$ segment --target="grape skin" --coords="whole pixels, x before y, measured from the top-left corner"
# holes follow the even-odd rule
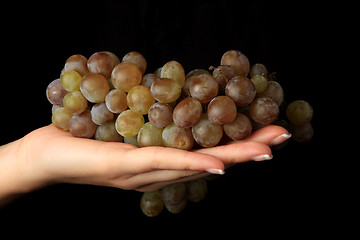
[[[256,95],[256,90],[254,85],[251,80],[245,77],[238,76],[233,78],[226,84],[225,91],[226,96],[230,97],[235,103],[237,107],[243,107],[249,105],[254,99]]]
[[[88,101],[87,100],[80,91],[73,91],[75,92],[70,92],[66,94],[63,100],[63,106],[68,109],[68,110],[74,114],[79,114],[85,111],[88,105]]]
[[[272,99],[268,98],[256,98],[251,104],[249,110],[250,115],[253,120],[258,123],[265,125],[267,125],[275,121],[279,114],[279,110],[278,106]]]
[[[212,122],[216,124],[220,124],[221,125],[230,123],[235,119],[237,111],[236,105],[232,99],[226,96],[217,96],[210,102],[208,106],[207,113],[208,119]]]
[[[154,98],[151,94],[150,89],[146,87],[141,85],[137,85],[130,89],[130,90],[127,95],[127,104],[131,110],[132,110],[139,113],[144,115],[147,114],[151,106],[155,103],[155,99]]]
[[[166,103],[170,103],[175,101],[180,97],[182,88],[181,87],[177,82],[176,80],[169,78],[160,78],[160,79],[154,82],[151,86],[150,90],[152,95],[157,101]]]
[[[126,110],[123,112],[117,117],[115,125],[117,132],[124,137],[132,137],[138,134],[139,131],[144,124],[144,119],[142,115],[138,113],[131,110]]]
[[[252,124],[250,120],[244,114],[238,113],[237,114],[235,120],[229,124],[225,124],[224,127],[224,131],[228,137],[230,137],[232,140],[237,141],[241,140],[249,136],[252,130]]]
[[[161,78],[168,78],[173,79],[177,82],[180,87],[181,88],[182,88],[185,82],[185,73],[184,69],[180,63],[176,61],[172,61],[168,62],[162,67],[161,72]]]
[[[162,137],[164,144],[167,147],[171,147],[186,150],[188,150],[192,149],[194,142],[194,138],[193,138],[191,130],[188,128],[182,128],[178,127],[175,123],[172,122],[163,130]]]
[[[112,89],[106,96],[105,99],[106,108],[107,106],[108,110],[116,114],[118,114],[122,112],[127,109],[128,105],[127,104],[127,96],[125,92],[121,90],[116,89]]]
[[[146,70],[147,64],[146,60],[142,54],[136,51],[132,51],[128,53],[123,57],[122,62],[128,63],[132,63],[136,65],[137,65],[140,70],[142,74],[144,74]]]
[[[63,72],[73,70],[77,72],[82,76],[86,75],[89,71],[88,67],[87,66],[87,58],[82,55],[78,54],[70,56],[66,61],[63,70]]]
[[[191,97],[193,97],[200,101],[202,103],[206,103],[210,102],[213,98],[217,96],[219,88],[218,84],[213,77],[209,74],[199,74],[201,75],[192,76],[190,80],[188,81],[192,81],[189,88]]]
[[[150,217],[154,217],[160,214],[162,211],[164,207],[164,203],[162,199],[161,200],[161,195],[160,191],[157,191],[153,192],[144,192],[140,200],[140,207],[142,211],[146,216]]]
[[[281,105],[284,99],[284,94],[283,90],[281,86],[278,82],[272,81],[268,81],[267,84],[267,88],[263,91],[257,94],[257,97],[265,97],[270,98],[277,103],[278,106],[282,106]]]
[[[149,122],[146,122],[139,131],[137,135],[137,142],[139,147],[154,146],[163,146],[163,142],[162,137],[163,128],[158,128],[154,126]]]
[[[197,99],[193,98],[185,98],[176,105],[173,112],[173,120],[176,125],[183,128],[186,128],[194,126],[200,119],[203,110],[201,104]]]
[[[80,84],[82,80],[82,76],[77,72],[72,70],[68,71],[66,71],[61,77],[61,83],[64,89],[69,92],[76,91],[80,90]]]
[[[217,145],[220,141],[223,135],[223,126],[216,124],[215,124],[208,120],[207,114],[202,114],[201,119],[197,124],[192,127],[192,133],[195,140],[200,146],[205,147],[212,147]]]
[[[180,183],[176,183],[168,185],[164,187],[160,190],[161,193],[161,197],[165,204],[171,205],[175,205],[179,204],[185,199],[187,191],[186,184],[183,182],[178,182]]]
[[[97,125],[93,122],[91,118],[91,114],[89,110],[87,110],[81,113],[82,114],[72,116],[70,120],[69,121],[69,130],[72,135],[76,137],[85,138],[89,138],[93,137],[97,129]]]
[[[114,119],[114,114],[108,110],[105,103],[96,103],[91,109],[91,113],[92,121],[96,124],[98,125],[102,125]]]
[[[113,142],[122,142],[124,141],[124,137],[122,136],[116,131],[115,126],[115,120],[113,120],[109,122],[102,125],[98,126],[95,134],[95,139],[100,141]]]
[[[220,65],[229,65],[234,68],[235,71],[237,76],[241,76],[246,77],[248,74],[250,70],[250,66],[248,58],[241,52],[237,50],[230,50],[226,52],[222,56],[221,60]]]
[[[104,52],[96,52],[88,59],[87,66],[89,70],[91,73],[95,73],[103,75],[105,78],[109,78],[115,66],[113,58],[108,54]]]
[[[173,121],[173,111],[172,107],[168,104],[159,102],[153,104],[150,108],[148,112],[148,118],[151,123],[158,128],[163,128],[165,127]]]
[[[122,91],[127,92],[133,87],[140,84],[142,78],[142,74],[140,70],[135,64],[131,63],[121,62],[123,63],[118,64],[113,70],[111,74],[111,80],[115,88]]]
[[[310,122],[313,116],[313,109],[309,103],[303,100],[298,100],[291,102],[287,107],[286,111],[286,115],[288,119],[293,125],[300,126],[304,125]]]
[[[63,99],[67,92],[63,87],[61,83],[61,79],[60,78],[52,81],[48,86],[46,90],[46,95],[49,102],[54,105],[63,105]]]
[[[57,127],[64,130],[69,130],[69,121],[73,115],[72,114],[70,111],[63,107],[57,107],[59,108],[55,109],[52,115],[52,123]]]
[[[101,103],[105,101],[105,98],[107,94],[108,94],[110,90],[110,86],[107,80],[103,75],[95,73],[90,73],[86,75],[85,75],[81,82],[80,86],[80,90],[84,96],[89,102],[96,103]]]

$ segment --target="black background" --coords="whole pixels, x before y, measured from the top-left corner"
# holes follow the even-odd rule
[[[148,64],[147,72],[152,72],[170,60],[178,60],[187,72],[193,69],[219,65],[222,54],[231,49],[237,49],[246,54],[251,63],[264,63],[270,72],[275,72],[285,92],[285,102],[290,102],[297,99],[304,99],[314,107],[313,125],[316,133],[311,143],[301,144],[290,142],[284,149],[274,152],[274,160],[258,163],[252,162],[237,165],[227,170],[225,175],[208,183],[209,189],[207,198],[202,202],[189,204],[183,213],[176,215],[169,214],[165,209],[157,218],[147,218],[140,212],[139,203],[141,193],[103,187],[61,184],[36,191],[25,196],[0,211],[0,219],[12,224],[36,224],[40,230],[43,224],[50,225],[55,229],[64,231],[85,222],[84,232],[89,232],[89,227],[94,226],[93,230],[100,224],[111,224],[106,232],[124,231],[125,226],[135,226],[139,229],[147,225],[155,230],[161,227],[172,228],[184,233],[198,229],[203,224],[224,224],[217,232],[226,232],[233,226],[237,226],[236,230],[244,230],[249,226],[275,224],[275,229],[293,228],[298,232],[316,227],[318,218],[322,213],[321,201],[317,200],[323,186],[314,177],[319,171],[316,167],[321,160],[317,148],[320,132],[320,110],[317,94],[319,90],[316,84],[321,74],[317,69],[321,68],[322,46],[321,36],[327,27],[327,22],[318,15],[323,10],[304,1],[281,4],[270,1],[140,1],[53,2],[29,3],[4,6],[3,12],[8,12],[11,17],[2,19],[3,58],[1,76],[1,144],[16,140],[31,131],[51,122],[51,105],[46,101],[45,90],[48,84],[58,77],[66,59],[73,54],[81,54],[87,57],[98,51],[111,51],[121,58],[128,52],[134,50],[141,52],[146,57]],[[296,224],[297,219],[305,219],[301,225]],[[210,228],[199,232],[210,232],[217,229]]]

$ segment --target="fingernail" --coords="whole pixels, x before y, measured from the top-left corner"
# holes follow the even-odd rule
[[[289,134],[283,134],[277,137],[270,142],[270,145],[276,145],[281,143],[285,141],[291,137],[291,136],[290,132]]]
[[[259,161],[270,160],[274,157],[267,154],[263,154],[265,155],[261,155],[253,157],[252,160],[257,161]]]
[[[206,171],[212,174],[215,174],[222,175],[226,172],[220,169],[207,169]]]

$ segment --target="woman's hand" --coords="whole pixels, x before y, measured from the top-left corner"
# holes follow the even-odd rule
[[[27,192],[46,185],[62,182],[108,186],[141,191],[154,191],[174,182],[183,181],[199,178],[211,173],[223,174],[225,168],[233,164],[254,160],[266,160],[272,157],[269,145],[274,143],[278,144],[290,137],[289,133],[283,128],[276,126],[268,126],[255,132],[245,140],[237,142],[231,142],[226,145],[189,151],[162,147],[149,147],[139,148],[125,143],[105,142],[74,137],[68,132],[60,130],[53,125],[49,125],[34,131],[17,141],[1,147],[0,154],[7,156],[0,163],[9,167],[7,174],[2,175],[11,179],[0,179],[0,189],[6,181],[13,181],[13,192]],[[7,195],[4,189],[0,194],[0,198]]]

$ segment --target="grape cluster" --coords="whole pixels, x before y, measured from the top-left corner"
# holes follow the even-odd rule
[[[312,138],[313,130],[311,123],[313,112],[311,105],[303,100],[298,100],[286,105],[284,101],[284,93],[280,84],[276,81],[273,73],[269,73],[266,67],[259,63],[250,65],[248,58],[239,50],[231,50],[224,53],[219,66],[206,69],[195,69],[186,74],[182,65],[176,61],[169,61],[152,73],[146,73],[147,62],[143,55],[135,51],[127,53],[121,60],[113,53],[107,51],[95,53],[88,58],[78,54],[69,57],[66,61],[59,78],[49,84],[46,91],[47,98],[52,105],[52,123],[60,129],[67,130],[75,137],[92,138],[102,141],[123,142],[135,145],[139,147],[154,146],[172,147],[187,150],[195,148],[216,146],[224,139],[239,141],[245,138],[253,131],[269,124],[277,124],[289,129],[295,141],[306,142]],[[189,199],[191,182],[181,187],[177,184],[169,187],[175,193],[180,188],[188,194],[175,202],[168,201],[165,188],[159,192],[144,194],[141,200],[141,207],[146,215],[151,216],[165,205],[170,212],[179,212],[186,204],[184,199]],[[286,109],[286,120],[281,118],[280,111]]]

